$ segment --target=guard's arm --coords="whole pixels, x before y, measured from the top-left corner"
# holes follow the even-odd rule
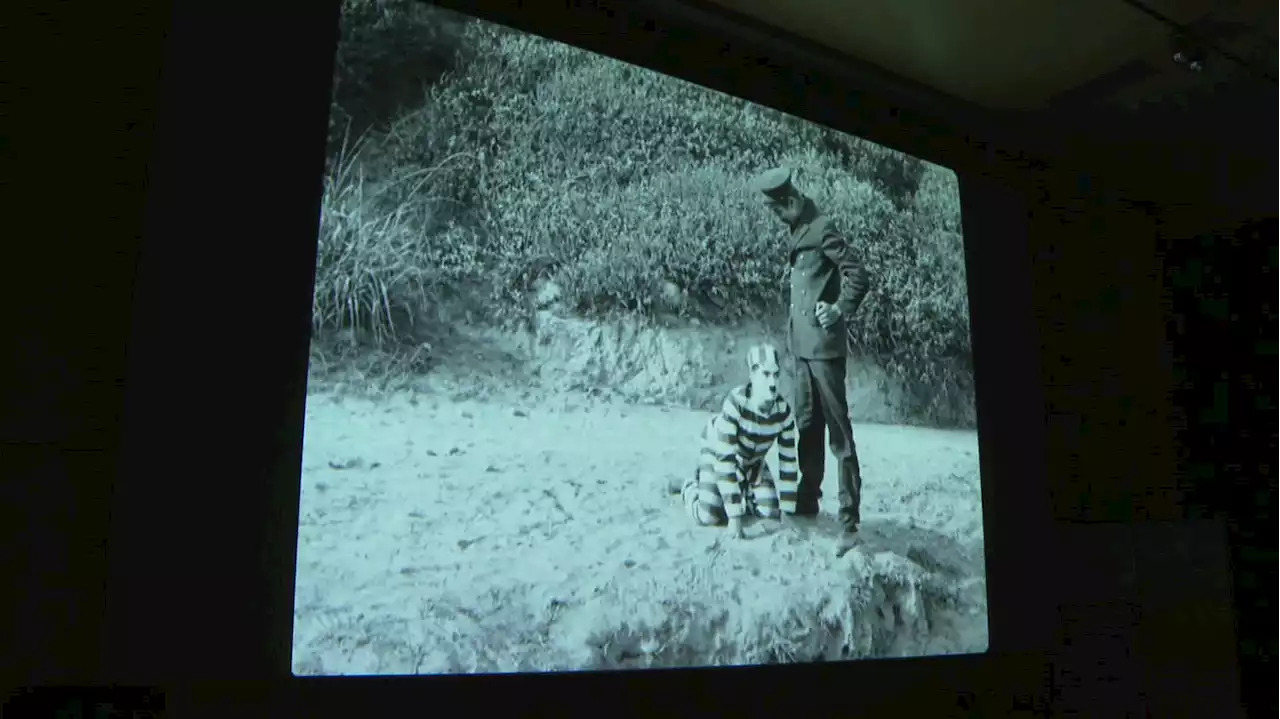
[[[869,278],[864,265],[856,257],[852,251],[847,240],[841,235],[829,231],[823,236],[822,247],[824,255],[837,267],[840,279],[839,295],[836,304],[844,318],[848,318],[859,308],[869,289]]]

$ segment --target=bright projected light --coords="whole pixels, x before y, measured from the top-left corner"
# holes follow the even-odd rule
[[[339,46],[318,259],[298,545],[293,664],[298,675],[496,673],[783,663],[982,652],[988,647],[982,504],[960,203],[955,173],[849,135],[606,57],[408,0],[347,0]]]

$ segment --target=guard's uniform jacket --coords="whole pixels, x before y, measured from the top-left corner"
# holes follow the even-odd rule
[[[818,213],[810,200],[800,223],[792,229],[789,249],[790,275],[789,342],[792,355],[799,359],[827,360],[844,358],[847,353],[847,335],[845,322],[861,304],[868,291],[868,277],[863,265],[852,254],[845,238],[830,229],[827,218]],[[840,320],[825,330],[817,320],[816,305],[820,300],[835,305],[841,310]]]

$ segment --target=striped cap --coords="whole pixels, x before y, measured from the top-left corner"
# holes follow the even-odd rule
[[[748,369],[751,370],[761,366],[773,368],[780,368],[780,357],[777,348],[770,344],[761,344],[752,347],[748,353]]]

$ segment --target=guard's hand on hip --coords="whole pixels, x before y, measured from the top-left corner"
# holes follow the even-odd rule
[[[820,301],[816,304],[815,311],[815,315],[820,325],[825,329],[829,329],[841,319],[841,313],[839,307],[830,303]]]

